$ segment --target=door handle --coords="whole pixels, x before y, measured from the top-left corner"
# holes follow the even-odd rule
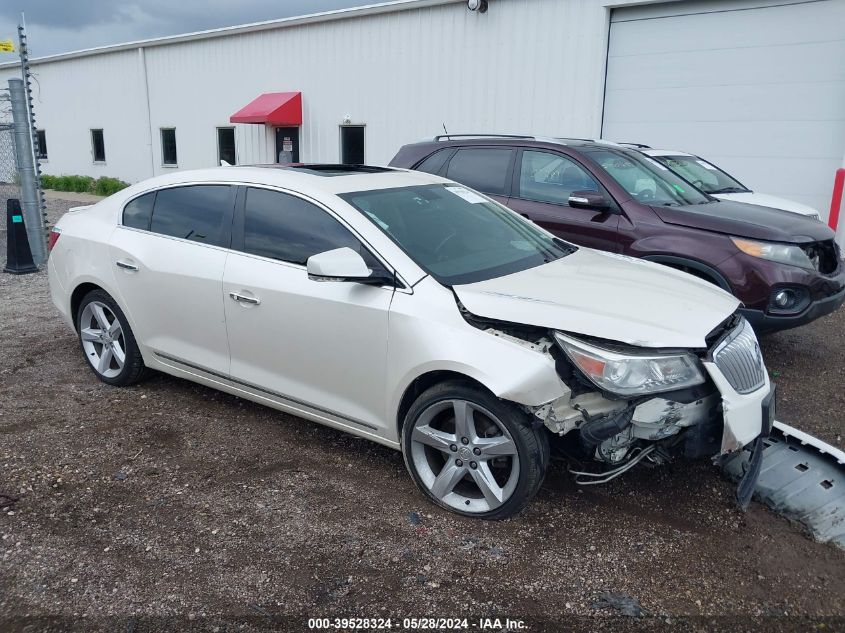
[[[139,266],[126,262],[119,260],[118,259],[115,263],[117,267],[125,270],[132,271],[139,271]]]
[[[253,305],[260,305],[261,302],[259,298],[242,295],[236,292],[230,292],[229,295],[232,299],[238,302]]]

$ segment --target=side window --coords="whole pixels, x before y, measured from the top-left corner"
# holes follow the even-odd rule
[[[235,188],[227,185],[192,185],[159,190],[155,199],[150,230],[161,234],[219,246],[223,246],[223,220],[227,217],[233,206]]]
[[[311,255],[343,247],[349,247],[361,254],[370,269],[384,268],[350,231],[319,207],[300,198],[279,192],[249,187],[246,195],[244,218],[244,252],[297,264],[305,265]]]
[[[415,169],[421,171],[432,174],[438,174],[452,152],[450,149],[443,149],[437,151],[429,156],[418,165]]]
[[[138,197],[129,202],[125,207],[123,213],[123,225],[128,227],[149,230],[156,193],[152,192]]]
[[[461,183],[485,193],[501,195],[506,195],[506,186],[513,150],[496,148],[471,148],[459,150],[449,162],[446,177]]]
[[[575,162],[561,155],[547,152],[524,150],[522,156],[519,184],[519,195],[522,199],[559,204],[567,204],[570,194],[574,191],[601,191],[599,185],[591,175]]]

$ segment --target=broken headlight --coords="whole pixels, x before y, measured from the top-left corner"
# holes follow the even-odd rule
[[[618,395],[629,396],[672,391],[703,383],[705,379],[701,371],[696,357],[688,353],[658,354],[646,349],[637,354],[614,351],[595,346],[558,332],[554,334],[558,343],[570,359],[589,380],[602,390]]]

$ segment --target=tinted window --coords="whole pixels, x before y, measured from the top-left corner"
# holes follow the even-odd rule
[[[343,247],[349,247],[362,255],[371,269],[382,268],[375,258],[366,250],[353,234],[327,213],[315,205],[291,195],[263,189],[250,188],[247,192],[244,221],[244,250],[249,253],[301,265],[305,265],[311,255]]]
[[[451,160],[447,170],[446,177],[486,193],[502,195],[506,193],[506,183],[513,150],[507,149],[484,148],[460,149]]]
[[[156,196],[150,229],[154,232],[208,244],[223,245],[222,234],[223,219],[227,217],[233,206],[234,196],[234,188],[226,185],[197,185],[159,190]]]
[[[48,158],[47,150],[46,133],[44,130],[37,130],[37,158],[44,160]]]
[[[416,167],[417,170],[433,174],[438,174],[444,164],[451,154],[451,150],[440,150],[431,155]]]
[[[123,214],[123,225],[128,227],[149,230],[156,193],[154,192],[137,197],[128,203],[124,209]]]
[[[105,156],[104,137],[103,129],[91,129],[93,162],[105,162],[106,158]]]
[[[161,129],[162,157],[162,161],[164,165],[177,165],[176,131],[172,128]]]
[[[573,161],[560,155],[547,152],[531,151],[523,151],[520,173],[520,197],[524,199],[561,204],[567,204],[570,194],[574,191],[600,191],[598,183],[579,165]]]
[[[459,185],[424,185],[341,194],[341,196],[365,215],[424,269],[445,285],[472,283],[536,267],[568,255],[575,247],[552,236],[540,228],[501,205]]]
[[[218,161],[224,161],[230,165],[235,165],[237,162],[236,158],[235,131],[233,127],[226,127],[224,128],[217,128],[218,150]]]

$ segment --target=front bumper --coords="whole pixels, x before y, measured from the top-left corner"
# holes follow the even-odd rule
[[[763,385],[752,393],[740,394],[731,385],[725,375],[714,362],[704,361],[704,366],[721,395],[722,401],[723,432],[720,452],[722,456],[737,452],[760,436],[768,433],[768,424],[764,424],[764,405],[768,403],[772,385],[767,374]]]
[[[845,287],[839,292],[827,297],[811,302],[803,312],[795,315],[782,315],[768,313],[762,310],[740,309],[740,313],[746,318],[758,334],[788,329],[804,325],[839,309],[845,302]]]

